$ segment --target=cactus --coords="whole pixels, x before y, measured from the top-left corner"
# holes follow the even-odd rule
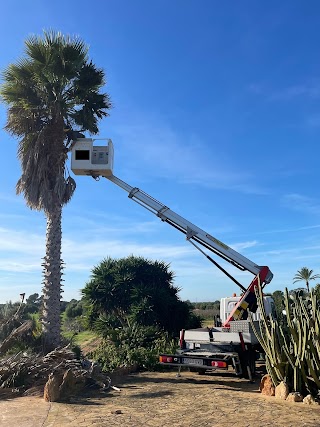
[[[266,368],[275,386],[282,381],[287,382],[295,392],[307,392],[315,395],[320,389],[320,318],[319,307],[320,301],[317,301],[316,295],[311,291],[310,295],[306,298],[297,294],[290,295],[286,288],[284,302],[286,313],[285,322],[282,326],[272,314],[267,316],[264,308],[263,297],[261,287],[256,287],[257,302],[261,312],[261,318],[259,331],[255,328],[253,322],[251,322],[255,334],[266,355]]]

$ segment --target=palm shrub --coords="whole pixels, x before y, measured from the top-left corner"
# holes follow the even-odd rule
[[[98,359],[105,370],[112,370],[120,366],[128,366],[135,365],[139,367],[150,368],[156,365],[159,353],[169,351],[175,351],[177,342],[172,339],[179,335],[180,328],[201,327],[201,319],[193,314],[191,305],[179,299],[179,289],[173,285],[174,275],[166,262],[149,260],[142,257],[130,256],[118,259],[106,258],[97,266],[93,268],[90,280],[82,291],[88,322],[88,326],[102,337],[102,343],[93,356]]]
[[[201,320],[193,314],[192,309],[187,302],[181,301],[178,294],[180,289],[173,284],[174,274],[170,269],[168,264],[162,261],[155,261],[136,256],[129,256],[124,258],[114,259],[109,257],[101,261],[101,263],[93,268],[90,280],[85,286],[82,292],[87,309],[88,323],[93,330],[98,330],[102,334],[108,334],[109,329],[125,327],[130,323],[136,323],[146,326],[155,326],[177,337],[181,328],[201,327]]]
[[[256,291],[258,304],[262,314],[259,331],[255,329],[255,333],[266,355],[266,368],[272,379],[274,385],[278,385],[282,381],[286,382],[293,391],[305,393],[306,391],[314,395],[316,395],[320,389],[320,324],[319,301],[313,291],[306,297],[300,293],[289,294],[286,288],[284,296],[285,311],[284,322],[280,324],[277,319],[270,315],[267,316],[264,309],[262,289],[257,287]]]
[[[69,174],[66,164],[70,147],[77,134],[72,131],[87,131],[95,135],[98,131],[98,120],[108,115],[107,110],[111,107],[108,95],[100,92],[105,82],[104,72],[96,67],[88,57],[88,48],[82,40],[76,37],[64,36],[60,32],[44,32],[43,37],[31,36],[25,42],[25,56],[14,64],[10,64],[2,73],[3,81],[0,91],[1,99],[8,107],[5,129],[18,139],[18,154],[21,164],[22,174],[16,185],[16,192],[23,195],[29,208],[45,212],[47,225],[46,234],[46,252],[43,261],[43,298],[42,325],[45,349],[50,350],[60,344],[60,308],[63,262],[61,255],[61,241],[62,237],[61,224],[63,206],[69,202],[75,190],[76,185],[74,180]]]

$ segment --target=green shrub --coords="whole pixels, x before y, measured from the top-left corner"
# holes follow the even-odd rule
[[[153,328],[145,327],[135,323],[127,325],[127,327],[114,330],[112,339],[105,338],[98,348],[90,356],[99,362],[103,370],[110,372],[120,367],[129,367],[135,365],[140,369],[154,370],[157,367],[159,354],[165,352],[171,353],[176,351],[177,346],[174,340],[170,339],[167,333],[161,332]]]

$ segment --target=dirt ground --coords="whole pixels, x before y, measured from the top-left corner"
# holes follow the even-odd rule
[[[277,400],[273,397],[264,397],[258,392],[259,382],[252,384],[245,380],[237,378],[230,372],[200,376],[195,373],[182,372],[181,377],[176,378],[176,371],[158,373],[146,372],[113,378],[112,384],[119,387],[121,391],[112,390],[104,393],[95,391],[89,395],[73,399],[70,403],[47,403],[38,397],[24,397],[0,402],[1,426],[20,427],[69,427],[94,426],[135,427],[139,426],[162,427],[196,427],[213,426],[262,427],[272,426],[277,427],[320,427],[320,405],[308,406],[302,403],[289,403]]]

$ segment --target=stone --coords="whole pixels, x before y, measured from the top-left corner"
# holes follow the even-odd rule
[[[47,402],[55,402],[59,400],[60,394],[59,386],[60,386],[62,379],[61,375],[56,375],[52,372],[49,376],[47,383],[45,384],[44,391],[44,400]]]
[[[68,401],[70,397],[77,394],[85,387],[86,383],[86,378],[83,376],[75,375],[71,368],[62,373],[51,373],[47,382],[44,389],[44,400],[48,402]]]
[[[291,402],[302,402],[303,400],[303,395],[302,397],[301,393],[297,392],[292,392],[291,394],[290,392],[286,400],[286,401]]]
[[[275,394],[275,388],[269,374],[267,374],[262,377],[259,389],[260,389],[261,394],[268,396],[274,396]]]
[[[59,400],[62,401],[68,401],[72,395],[73,396],[79,394],[79,392],[83,390],[86,384],[86,378],[83,376],[75,375],[75,372],[72,371],[72,369],[69,369],[64,373],[61,384],[59,388],[60,392],[60,395]]]
[[[70,394],[74,394],[75,390],[76,379],[71,369],[68,369],[64,374],[62,380],[62,381],[59,387],[60,397],[59,395],[59,400],[66,400],[72,395]]]
[[[275,387],[275,397],[282,400],[286,400],[289,394],[289,388],[287,384],[283,381],[281,381],[279,385]]]
[[[319,403],[313,396],[309,394],[310,395],[308,395],[303,399],[303,403],[306,404],[310,405],[314,404],[318,405]]]

